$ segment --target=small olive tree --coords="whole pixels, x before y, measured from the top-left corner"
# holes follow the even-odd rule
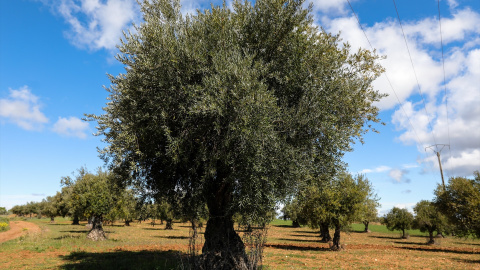
[[[401,230],[402,232],[402,238],[404,239],[408,238],[407,233],[406,235],[406,230],[411,229],[413,224],[414,218],[413,214],[408,211],[407,209],[394,207],[385,215],[382,222],[388,229],[392,231],[395,230]]]

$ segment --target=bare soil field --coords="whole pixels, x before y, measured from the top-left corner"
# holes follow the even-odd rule
[[[19,237],[28,233],[39,233],[41,230],[39,226],[35,224],[30,222],[20,221],[13,221],[9,224],[10,228],[8,231],[2,232],[0,234],[0,243],[14,239]]]
[[[186,223],[174,223],[173,230],[165,230],[163,225],[151,226],[149,222],[134,223],[130,226],[124,226],[120,223],[105,227],[108,240],[95,242],[86,239],[87,230],[85,225],[70,225],[71,221],[59,218],[54,224],[45,219],[28,219],[40,228],[39,233],[29,233],[12,240],[0,243],[0,269],[182,269],[188,259],[187,255],[190,236],[190,226]],[[319,243],[319,233],[306,227],[294,228],[277,222],[268,227],[268,236],[264,251],[263,264],[265,269],[480,269],[480,240],[462,239],[451,237],[441,239],[437,245],[426,245],[427,239],[424,235],[412,232],[409,239],[400,239],[398,232],[391,233],[381,232],[364,233],[355,231],[348,233],[342,233],[342,239],[345,249],[338,252],[330,251],[328,243]],[[195,247],[201,251],[202,242],[202,231]]]

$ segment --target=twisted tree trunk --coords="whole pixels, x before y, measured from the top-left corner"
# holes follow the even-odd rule
[[[203,268],[207,269],[247,269],[247,258],[243,241],[234,229],[233,214],[228,211],[232,201],[232,193],[230,187],[226,182],[221,185],[211,186],[212,196],[208,197],[207,204],[209,211],[209,217],[205,231],[205,241],[202,251]]]
[[[329,224],[327,223],[321,223],[320,226],[320,235],[321,239],[320,242],[327,243],[332,240],[331,236],[329,232]]]
[[[103,229],[102,222],[103,222],[103,218],[100,214],[100,216],[94,216],[92,222],[92,228],[88,234],[87,233],[87,238],[96,241],[101,240],[105,240],[107,239],[105,233]]]
[[[331,249],[336,251],[341,250],[340,238],[341,228],[339,224],[337,224],[339,223],[335,224],[335,231],[333,239],[333,243]]]

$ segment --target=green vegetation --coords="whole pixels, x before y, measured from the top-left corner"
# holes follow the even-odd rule
[[[231,5],[214,6],[209,10],[199,10],[196,15],[181,16],[179,1],[155,0],[142,2],[143,23],[136,26],[136,32],[128,32],[119,47],[117,58],[125,67],[125,73],[110,77],[111,83],[109,100],[102,115],[89,115],[90,120],[98,122],[98,133],[108,145],[101,152],[121,183],[134,185],[148,191],[156,199],[164,198],[172,204],[179,202],[187,219],[197,220],[200,212],[207,205],[209,218],[206,225],[205,242],[202,250],[207,268],[225,264],[225,268],[248,266],[243,242],[234,230],[233,218],[237,213],[248,223],[265,224],[276,203],[292,193],[305,177],[318,172],[318,164],[324,164],[324,169],[333,170],[354,141],[371,129],[370,122],[378,122],[378,108],[373,104],[382,97],[371,85],[383,71],[376,54],[364,49],[352,52],[348,44],[343,44],[340,37],[326,32],[316,26],[303,0],[284,1],[280,0],[236,1]]]
[[[0,217],[0,232],[6,231],[10,229],[9,224],[9,219],[5,217]]]
[[[404,239],[408,238],[408,236],[406,232],[407,230],[411,229],[412,225],[413,225],[414,217],[407,209],[394,207],[386,214],[382,222],[390,230],[401,230],[402,232],[402,238]]]
[[[469,236],[471,235],[480,238],[480,171],[474,171],[474,179],[469,179],[462,177],[454,177],[450,178],[445,190],[439,185],[435,191],[436,198],[433,200],[440,211],[446,215],[450,222],[454,227],[455,234],[461,236]]]

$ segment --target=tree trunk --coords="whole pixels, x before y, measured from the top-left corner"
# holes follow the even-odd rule
[[[166,219],[166,223],[165,230],[172,230],[173,228],[172,223],[173,225],[173,220],[171,219]]]
[[[327,223],[321,223],[320,226],[320,235],[321,239],[320,242],[327,243],[332,240],[331,236],[329,232],[329,224]]]
[[[340,238],[341,228],[339,224],[336,224],[335,227],[335,231],[333,239],[333,243],[331,249],[336,251],[341,250]]]
[[[52,218],[50,219],[50,223],[54,223],[55,221],[53,216],[49,218]]]
[[[103,217],[101,216],[94,216],[92,222],[92,228],[88,234],[87,233],[87,238],[95,241],[102,240],[106,240],[106,236],[102,225]]]
[[[211,186],[211,195],[207,197],[207,204],[209,212],[209,217],[204,234],[205,242],[202,251],[202,266],[206,269],[247,269],[248,262],[243,241],[234,229],[233,214],[228,211],[231,203],[232,192],[228,184],[224,183],[220,185]]]
[[[126,219],[125,222],[125,226],[130,226],[130,222],[132,221]]]
[[[368,228],[369,224],[369,221],[364,221],[363,223],[365,226],[364,232],[367,233],[371,232],[370,231]]]
[[[429,241],[426,243],[430,245],[435,244],[434,236],[433,233],[433,229],[431,232],[429,229]]]
[[[408,237],[406,235],[405,229],[402,229],[403,234],[402,235],[402,239],[407,239]]]
[[[76,215],[74,215],[72,223],[72,225],[79,225],[79,217]]]
[[[293,220],[292,223],[292,227],[297,228],[301,227],[300,226],[299,222],[297,221],[299,220]]]

